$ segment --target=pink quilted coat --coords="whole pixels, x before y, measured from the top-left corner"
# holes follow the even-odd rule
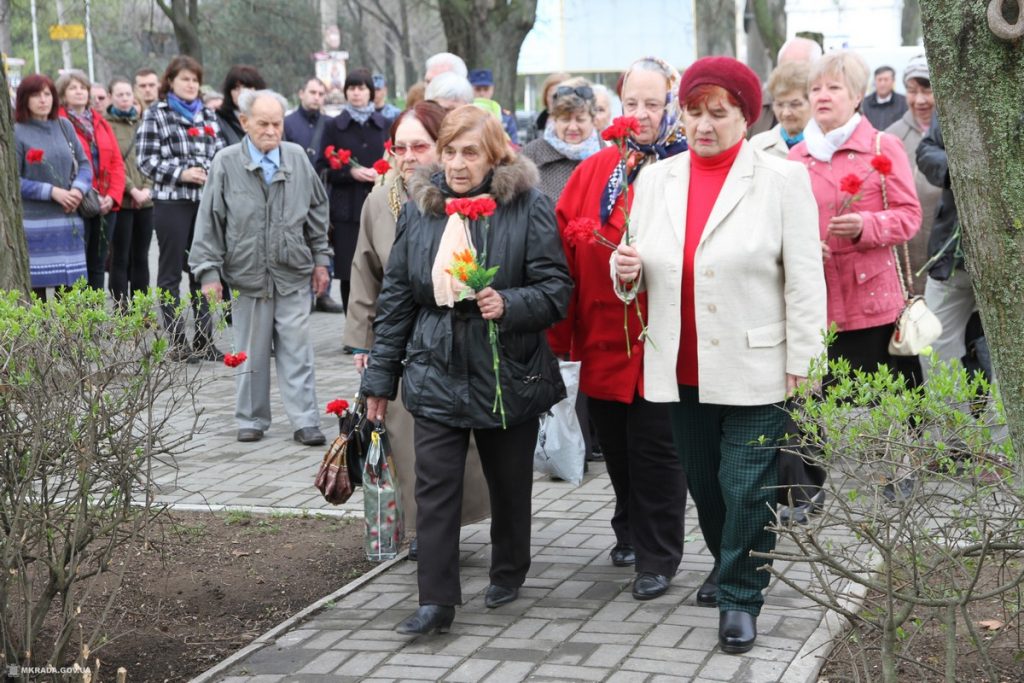
[[[898,276],[892,247],[901,245],[915,235],[921,225],[921,212],[911,168],[899,138],[881,133],[880,152],[892,160],[892,171],[885,179],[888,210],[883,209],[882,184],[879,174],[873,172],[870,163],[876,152],[876,137],[880,133],[863,117],[850,138],[833,156],[831,162],[820,162],[810,155],[803,141],[789,152],[789,159],[802,163],[807,167],[818,206],[820,236],[831,248],[831,257],[824,261],[828,320],[837,324],[840,331],[858,330],[894,323],[904,305],[904,297]],[[863,231],[857,240],[828,237],[827,228],[830,218],[835,216],[848,195],[839,190],[840,180],[850,174],[865,179],[859,198],[844,213],[858,212],[863,219]]]

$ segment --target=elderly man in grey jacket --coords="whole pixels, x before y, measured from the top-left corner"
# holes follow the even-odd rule
[[[330,283],[327,268],[333,253],[327,239],[328,211],[327,195],[300,145],[282,141],[286,100],[271,90],[244,92],[239,99],[240,120],[247,134],[243,140],[224,149],[214,159],[199,210],[188,264],[201,283],[204,294],[218,301],[222,295],[221,278],[240,295],[232,304],[233,329],[236,351],[246,351],[249,360],[236,377],[237,440],[245,442],[259,441],[271,424],[269,373],[272,343],[282,401],[294,429],[294,439],[305,445],[325,444],[315,393],[313,349],[309,334],[310,290],[320,296]]]

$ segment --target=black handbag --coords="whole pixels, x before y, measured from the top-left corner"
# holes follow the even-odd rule
[[[77,213],[83,218],[94,218],[101,215],[101,203],[99,193],[94,187],[90,187],[83,195],[83,197],[77,209]],[[70,149],[72,164],[71,182],[73,183],[78,174],[79,166],[73,143],[64,127],[62,122],[58,120],[59,127]]]
[[[367,457],[370,448],[374,426],[367,418],[367,408],[365,398],[360,396],[355,400],[355,405],[340,421],[340,432],[348,435],[348,456],[346,462],[352,486],[361,486],[363,481],[363,472]]]

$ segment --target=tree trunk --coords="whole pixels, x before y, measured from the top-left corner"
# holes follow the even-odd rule
[[[696,17],[695,15],[697,50],[697,57],[712,56],[735,56],[736,52],[735,35],[735,0],[706,0],[695,4]]]
[[[516,82],[518,58],[522,43],[534,24],[536,17],[537,0],[440,0],[439,8],[449,50],[463,58],[470,69],[488,68],[493,71],[495,86],[494,99],[507,109],[514,110],[516,106]]]
[[[917,45],[922,36],[921,11],[919,0],[904,0],[901,25],[902,41],[904,46]]]
[[[201,44],[198,27],[200,22],[198,0],[170,0],[170,6],[167,0],[156,0],[157,4],[172,23],[180,54],[191,56],[201,63],[203,61]]]
[[[779,49],[785,40],[786,33],[784,3],[777,2],[770,0],[751,0],[754,17],[754,23],[767,53],[771,68],[775,67]]]
[[[27,247],[23,225],[20,186],[10,102],[8,97],[4,96],[0,98],[0,290],[17,290],[28,296],[30,284]],[[0,67],[0,94],[9,92],[5,71]]]
[[[976,0],[922,0],[921,6],[927,55],[948,155],[951,178],[963,231],[965,254],[1004,402],[1010,434],[1018,460],[1024,470],[1024,346],[1019,339],[1024,326],[1024,132],[1021,119],[1024,108],[1024,52],[1018,43],[996,38],[986,20],[987,3]]]
[[[0,53],[10,56],[12,52],[11,29],[10,31],[11,21],[11,11],[10,0],[0,0]]]

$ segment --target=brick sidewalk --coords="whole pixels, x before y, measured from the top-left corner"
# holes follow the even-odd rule
[[[632,570],[611,566],[613,492],[603,466],[596,466],[580,488],[538,477],[534,487],[533,563],[520,600],[492,611],[482,606],[489,559],[489,532],[486,523],[465,527],[461,538],[463,599],[450,634],[415,639],[395,633],[392,628],[417,607],[415,564],[400,560],[354,590],[256,644],[195,680],[229,683],[271,683],[299,681],[383,681],[388,680],[505,681],[800,681],[814,680],[818,652],[803,652],[828,639],[822,610],[777,580],[771,584],[759,623],[759,642],[751,652],[737,657],[717,651],[717,610],[694,606],[694,593],[711,567],[691,504],[687,510],[688,530],[683,563],[666,596],[644,603],[631,598]],[[235,441],[233,369],[205,362],[198,371],[210,380],[202,395],[205,425],[188,452],[177,457],[178,469],[159,465],[156,476],[161,488],[156,501],[185,509],[311,510],[328,514],[361,515],[361,495],[336,508],[325,503],[311,484],[324,449],[295,444],[275,387],[272,391],[274,424],[261,443],[243,444]],[[316,314],[311,318],[317,362],[317,399],[322,404],[337,396],[352,397],[359,383],[349,356],[340,353],[343,315]],[[787,577],[803,582],[810,579],[805,565],[787,568]],[[336,433],[336,424],[326,415],[323,429],[330,440]],[[230,329],[218,340],[224,349],[230,349]]]

